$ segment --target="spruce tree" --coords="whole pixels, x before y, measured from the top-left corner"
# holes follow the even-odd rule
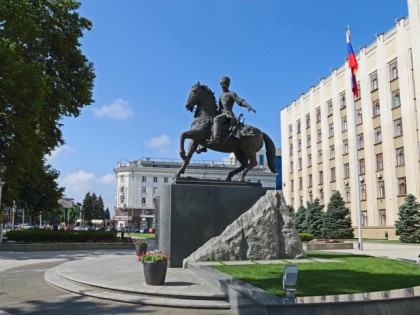
[[[317,197],[312,203],[308,202],[307,204],[306,219],[306,232],[312,234],[315,238],[319,238],[322,237],[323,223],[323,216],[324,214],[322,210],[324,206],[320,204],[320,201]]]
[[[354,238],[354,230],[352,227],[352,223],[349,208],[345,207],[345,203],[339,191],[337,191],[332,194],[325,213],[324,218],[323,237],[331,239],[341,239]]]
[[[415,197],[410,193],[405,199],[404,204],[400,206],[398,214],[399,219],[395,222],[396,230],[396,235],[400,235],[400,241],[406,243],[411,243],[420,242],[420,203],[417,202]]]
[[[302,204],[298,209],[298,210],[295,216],[295,223],[296,229],[298,233],[302,233],[306,232],[306,225],[305,227],[306,221],[306,209]]]

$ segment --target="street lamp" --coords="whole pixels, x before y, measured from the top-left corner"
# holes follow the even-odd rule
[[[6,172],[6,166],[4,165],[0,165],[0,244],[4,243],[3,242],[3,227],[2,216],[1,205],[2,189],[5,182],[3,181],[5,172]]]

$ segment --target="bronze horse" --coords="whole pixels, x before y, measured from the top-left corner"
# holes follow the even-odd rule
[[[218,111],[214,94],[209,87],[198,82],[191,89],[186,105],[186,109],[190,111],[194,111],[194,119],[191,126],[191,130],[182,133],[180,137],[180,156],[185,161],[174,177],[178,178],[183,174],[198,146],[201,145],[218,152],[233,152],[241,165],[229,173],[225,181],[230,181],[235,174],[242,172],[239,181],[244,181],[247,174],[251,169],[258,165],[256,158],[256,154],[262,147],[265,143],[268,165],[271,172],[275,173],[275,145],[268,135],[256,128],[251,126],[244,126],[252,129],[251,135],[239,138],[229,135],[221,139],[220,144],[208,144],[207,141],[211,136],[211,130],[213,122],[213,118],[218,114]],[[185,139],[191,139],[189,146],[188,152],[186,155],[184,148]]]

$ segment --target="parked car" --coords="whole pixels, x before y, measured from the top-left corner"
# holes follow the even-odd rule
[[[139,230],[137,229],[136,229],[132,226],[127,226],[125,227],[124,228],[124,232],[133,233],[137,232]]]
[[[152,233],[151,234],[155,233],[155,228],[152,228],[152,227],[148,229],[148,233]]]

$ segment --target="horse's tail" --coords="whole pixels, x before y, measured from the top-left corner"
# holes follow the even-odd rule
[[[274,143],[270,137],[266,134],[263,131],[263,137],[265,145],[266,150],[266,154],[268,166],[271,171],[271,172],[275,173],[276,172],[275,167],[275,157],[276,151]]]

